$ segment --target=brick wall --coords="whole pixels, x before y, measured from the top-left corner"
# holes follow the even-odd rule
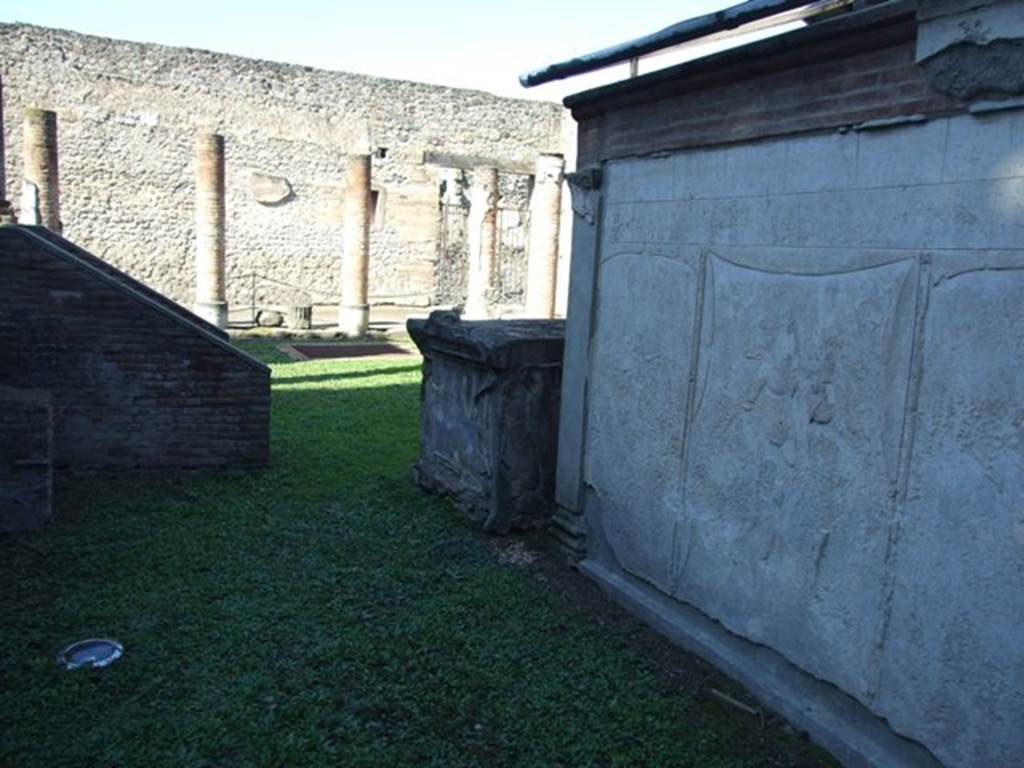
[[[47,392],[0,386],[0,533],[13,532],[39,528],[52,517],[52,469],[51,458],[53,423],[51,402]]]
[[[269,370],[177,307],[173,309],[137,290],[110,268],[100,269],[57,238],[42,238],[26,227],[0,227],[0,270],[5,278],[0,285],[0,385],[49,390],[54,412],[54,464],[55,468],[257,466],[267,463],[269,446]]]
[[[916,26],[912,12],[897,8],[877,8],[873,24],[835,31],[833,21],[825,38],[815,26],[750,46],[742,56],[729,52],[572,97],[566,101],[579,121],[579,167],[602,160],[669,150],[691,148],[856,125],[866,122],[917,115],[944,114],[963,110],[962,104],[931,89],[915,58]]]

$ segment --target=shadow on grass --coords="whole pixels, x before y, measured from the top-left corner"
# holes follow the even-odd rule
[[[671,678],[644,646],[636,646],[636,622],[604,623],[558,595],[545,573],[497,563],[493,541],[447,504],[423,494],[408,479],[418,452],[418,366],[321,364],[310,377],[277,381],[272,400],[272,463],[264,472],[200,472],[156,477],[114,473],[76,478],[61,485],[58,522],[38,535],[0,539],[0,691],[0,764],[24,766],[149,765],[455,766],[664,765],[716,768],[831,765],[819,752],[784,741],[775,725],[765,735],[750,718],[700,700],[696,682],[712,674],[704,664]],[[58,671],[53,654],[66,643],[89,636],[113,636],[125,644],[126,657],[104,671]]]
[[[310,383],[369,377],[381,375],[381,370],[377,369],[361,371],[341,372],[310,375],[290,375],[296,368],[290,368],[287,375],[283,375],[275,378],[275,383],[286,384]],[[420,372],[422,363],[418,362],[414,364],[386,369],[388,375],[403,373]]]

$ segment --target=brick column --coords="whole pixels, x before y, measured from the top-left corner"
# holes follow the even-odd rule
[[[343,214],[343,253],[341,283],[341,301],[338,318],[340,331],[348,337],[362,337],[367,332],[369,315],[368,294],[369,237],[371,208],[371,158],[369,154],[352,154],[347,157],[346,168],[346,183]]]
[[[493,167],[474,168],[467,233],[469,256],[467,299],[462,315],[467,319],[484,319],[490,316],[496,266],[497,230],[498,171]]]
[[[563,156],[555,154],[540,154],[537,159],[535,180],[530,205],[530,230],[526,298],[526,312],[528,316],[539,318],[554,318],[555,305],[561,208],[561,199],[564,163]]]
[[[226,300],[225,259],[226,246],[225,225],[225,171],[224,138],[218,134],[202,133],[196,137],[195,145],[196,167],[196,295],[194,309],[196,314],[221,328],[227,328],[228,308]]]
[[[57,116],[55,112],[28,107],[24,114],[23,139],[23,201],[20,222],[28,224],[40,224],[57,233],[62,234],[62,224],[60,214],[60,195],[58,169]]]

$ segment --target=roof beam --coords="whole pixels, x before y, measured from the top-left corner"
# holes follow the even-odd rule
[[[652,34],[606,48],[596,52],[551,65],[519,76],[520,83],[527,88],[597,70],[697,40],[719,40],[810,17],[850,4],[853,0],[819,0],[813,3],[806,0],[749,0],[738,5],[672,25]]]

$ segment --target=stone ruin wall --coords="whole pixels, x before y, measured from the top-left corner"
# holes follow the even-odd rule
[[[252,272],[319,290],[314,301],[335,302],[339,293],[344,152],[357,148],[369,132],[374,147],[386,148],[386,157],[373,159],[373,185],[383,199],[371,235],[370,302],[424,304],[435,300],[441,180],[461,173],[426,161],[425,153],[488,158],[510,169],[530,168],[539,152],[566,152],[571,139],[570,119],[559,105],[498,97],[486,93],[315,69],[195,50],[113,40],[20,24],[0,24],[0,73],[4,84],[8,198],[17,203],[21,186],[21,117],[24,106],[57,110],[64,235],[184,305],[191,305],[194,293],[194,135],[200,128],[222,133],[226,141],[228,302],[235,308],[249,304]],[[249,186],[253,171],[287,178],[294,194],[275,206],[257,203]],[[530,190],[528,176],[503,172],[501,205],[524,207]],[[286,302],[288,292],[261,284],[261,301]]]

